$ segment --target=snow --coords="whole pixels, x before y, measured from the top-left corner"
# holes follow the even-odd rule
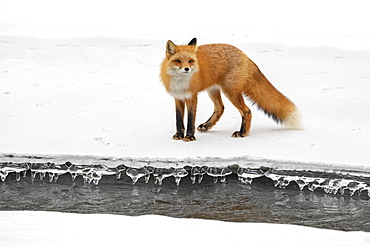
[[[172,157],[176,158],[199,157],[234,157],[245,156],[261,158],[362,166],[367,167],[370,154],[367,150],[370,140],[369,119],[369,101],[365,93],[369,88],[370,33],[366,27],[369,18],[359,0],[353,6],[341,1],[314,1],[304,5],[291,1],[260,1],[248,4],[248,9],[234,7],[241,4],[233,0],[226,6],[212,2],[213,11],[208,13],[208,20],[198,20],[190,26],[167,19],[174,4],[170,1],[136,1],[128,6],[121,6],[118,1],[61,1],[55,2],[36,0],[32,1],[2,1],[0,12],[1,42],[0,101],[2,106],[0,112],[2,142],[0,146],[1,153],[31,154],[90,155],[118,157]],[[173,98],[166,93],[159,79],[159,65],[163,59],[165,42],[170,39],[177,43],[186,43],[196,35],[199,44],[214,43],[230,43],[240,48],[255,62],[274,85],[297,105],[303,116],[304,131],[289,130],[277,125],[254,107],[251,132],[249,137],[242,139],[230,138],[231,133],[238,129],[241,121],[238,111],[224,98],[226,110],[218,125],[208,133],[196,133],[197,141],[190,143],[171,140],[175,131]],[[206,120],[213,111],[213,106],[205,92],[199,95],[197,125]],[[210,1],[203,1],[188,15],[189,19],[204,15],[204,9],[209,8]],[[226,13],[236,11],[222,19],[217,13]],[[261,13],[269,17],[261,19]],[[158,6],[158,12],[151,11]]]
[[[172,1],[133,1],[124,5],[115,0],[87,1],[0,0],[0,153],[55,155],[89,155],[119,157],[177,158],[198,157],[235,157],[244,156],[274,159],[369,167],[370,124],[370,101],[366,94],[370,89],[370,32],[368,28],[369,18],[366,1],[312,1],[305,3],[287,0],[279,1],[227,1],[227,5],[217,1],[187,1],[180,6]],[[165,43],[169,38],[176,43],[186,43],[196,36],[199,44],[216,43],[228,43],[239,47],[255,62],[274,85],[297,105],[302,114],[305,129],[301,131],[289,130],[277,125],[254,107],[251,134],[242,140],[229,137],[240,126],[240,117],[236,109],[224,98],[226,111],[218,124],[208,133],[196,133],[197,141],[189,143],[170,139],[175,131],[174,103],[159,81],[159,66],[164,56]],[[38,212],[0,212],[0,246],[63,245],[64,241],[83,241],[95,245],[112,241],[116,243],[129,240],[143,241],[143,235],[153,243],[160,245],[167,238],[181,246],[190,242],[217,245],[235,243],[273,244],[277,246],[317,246],[321,245],[358,246],[370,241],[369,233],[347,233],[294,226],[214,222],[153,216],[131,217],[104,215],[80,215]],[[199,94],[197,125],[207,119],[214,109],[207,94]],[[214,239],[215,232],[223,234],[221,238]],[[189,237],[196,233],[195,240]]]
[[[235,223],[194,219],[177,219],[168,217],[151,215],[135,217],[127,216],[71,214],[52,212],[35,212],[26,211],[22,212],[0,212],[0,242],[2,247],[15,246],[36,246],[40,247],[47,246],[94,246],[126,244],[137,245],[144,244],[152,246],[190,246],[194,245],[201,246],[237,246],[241,245],[260,246],[272,245],[277,247],[282,246],[286,247],[295,246],[342,246],[349,247],[366,246],[370,240],[370,234],[362,232],[345,232],[297,226],[273,224],[245,223]]]
[[[294,102],[303,114],[304,131],[290,130],[276,124],[255,107],[252,107],[253,120],[250,136],[242,139],[230,138],[231,134],[239,128],[241,119],[237,110],[224,97],[225,113],[218,124],[209,133],[196,133],[197,142],[187,143],[170,139],[175,131],[175,115],[173,98],[166,93],[159,79],[159,65],[164,55],[164,41],[101,37],[50,40],[24,37],[2,36],[1,55],[1,125],[0,134],[2,138],[0,149],[3,153],[55,154],[74,155],[94,155],[120,157],[206,157],[210,156],[223,157],[249,156],[276,159],[367,166],[370,155],[367,149],[370,143],[369,117],[370,104],[365,92],[370,89],[368,68],[370,51],[352,51],[326,47],[294,47],[280,44],[260,43],[243,43],[238,38],[234,43],[248,54],[257,64],[274,85]],[[213,105],[206,93],[201,93],[199,97],[197,125],[208,119],[213,111]]]

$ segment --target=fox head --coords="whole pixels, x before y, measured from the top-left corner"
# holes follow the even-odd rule
[[[197,48],[196,43],[197,41],[195,37],[187,45],[179,46],[175,45],[172,41],[168,40],[166,47],[166,57],[168,61],[168,69],[167,73],[172,76],[184,74],[182,75],[190,75],[198,71],[198,67],[197,63],[196,54]]]

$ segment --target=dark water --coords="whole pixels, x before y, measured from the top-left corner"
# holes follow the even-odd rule
[[[285,189],[274,188],[272,180],[265,177],[255,179],[251,186],[239,182],[235,174],[228,176],[227,183],[214,183],[211,177],[205,176],[202,183],[193,185],[189,178],[184,178],[178,188],[175,183],[173,177],[166,178],[161,186],[154,184],[152,180],[147,184],[140,180],[136,185],[132,185],[130,178],[125,176],[120,180],[116,180],[115,176],[104,176],[98,185],[84,184],[81,177],[77,177],[76,181],[72,182],[69,174],[62,175],[56,183],[51,183],[45,179],[41,182],[38,178],[32,182],[29,175],[17,182],[14,174],[9,176],[5,182],[0,183],[0,210],[23,210],[52,211],[82,213],[104,213],[135,216],[149,214],[163,215],[175,217],[197,218],[239,222],[254,222],[281,223],[301,225],[332,229],[354,231],[365,231],[370,232],[370,212],[369,197],[354,195],[356,196],[325,194],[321,189],[313,192],[305,189],[301,192],[296,184],[292,183]]]

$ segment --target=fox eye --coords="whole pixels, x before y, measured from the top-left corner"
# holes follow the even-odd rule
[[[176,63],[181,63],[181,60],[177,60],[179,59],[173,61]]]
[[[196,61],[192,60],[189,60],[189,63],[194,63]]]

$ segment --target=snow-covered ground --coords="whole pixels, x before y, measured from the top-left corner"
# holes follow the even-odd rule
[[[139,1],[122,6],[116,1],[78,1],[64,1],[56,2],[36,1],[1,1],[0,17],[1,39],[0,81],[1,123],[0,134],[2,138],[0,150],[4,153],[95,155],[119,157],[202,157],[213,156],[224,157],[247,156],[277,159],[367,166],[370,154],[367,150],[370,140],[369,100],[365,92],[369,90],[370,33],[366,28],[368,17],[360,1],[350,6],[340,1],[314,2],[303,5],[291,1],[254,3],[243,9],[237,1],[230,1],[227,7],[212,2],[212,11],[207,11],[211,3],[205,1],[192,8],[193,12],[181,23],[174,22],[171,13],[172,1],[160,1],[153,6],[151,1]],[[176,43],[185,43],[195,36],[200,44],[220,42],[235,44],[253,59],[272,83],[298,106],[302,113],[305,130],[299,131],[287,130],[277,125],[254,107],[251,133],[249,137],[242,139],[229,138],[232,132],[240,127],[240,117],[236,109],[225,99],[226,111],[218,125],[208,133],[197,133],[197,142],[185,143],[170,139],[175,131],[173,99],[165,91],[159,80],[159,65],[163,58],[165,41],[170,38]],[[197,125],[206,120],[214,110],[208,95],[201,93],[199,102]],[[208,16],[205,20],[198,18],[189,25],[188,20],[199,16]],[[150,7],[158,7],[154,13]]]
[[[364,1],[311,1],[304,4],[296,1],[228,1],[226,6],[216,1],[176,3],[172,1],[133,1],[124,5],[112,0],[100,1],[0,1],[0,153],[32,154],[93,155],[119,157],[185,158],[190,157],[233,157],[244,156],[369,167],[370,125],[370,100],[367,96],[370,86],[370,32],[367,26],[370,20]],[[225,99],[226,112],[218,124],[208,133],[196,133],[197,141],[189,143],[170,139],[175,132],[174,101],[165,91],[159,80],[159,65],[163,59],[165,42],[170,39],[177,43],[186,43],[197,36],[199,44],[216,43],[230,43],[240,48],[256,63],[271,82],[297,105],[302,113],[305,129],[301,131],[288,130],[277,125],[254,107],[250,137],[236,139],[229,137],[240,125],[240,117],[236,109]],[[108,229],[101,229],[101,223],[123,222],[112,230],[111,238],[121,242],[127,236],[142,237],[132,229],[127,233],[127,225],[150,225],[154,231],[139,232],[154,237],[154,234],[178,233],[177,237],[189,241],[192,234],[198,231],[197,241],[212,241],[212,231],[229,232],[219,241],[231,241],[276,244],[275,238],[288,235],[294,240],[300,240],[303,233],[313,241],[312,235],[320,237],[314,245],[308,242],[300,246],[316,246],[326,241],[344,246],[359,246],[365,235],[370,242],[369,235],[364,233],[342,233],[300,227],[251,224],[238,224],[192,220],[177,220],[152,216],[139,217],[70,215],[49,213],[18,213],[1,212],[0,227],[4,230],[0,239],[1,245],[32,240],[28,245],[42,242],[33,225],[43,233],[52,227],[50,238],[54,240],[67,235],[73,240],[82,239],[75,232],[82,226],[109,234]],[[203,92],[199,97],[197,125],[208,119],[213,110],[212,103]],[[160,231],[156,224],[163,223],[164,231]],[[193,231],[199,224],[205,228]],[[168,227],[175,223],[179,228]],[[51,224],[53,220],[64,223]],[[87,230],[80,229],[86,237]],[[352,244],[347,244],[347,239],[352,239]],[[298,233],[293,238],[292,230]],[[70,230],[66,230],[66,221]]]
[[[0,150],[5,153],[96,155],[120,157],[198,157],[217,156],[224,157],[247,156],[277,159],[367,166],[370,154],[367,150],[370,140],[369,100],[365,92],[369,90],[370,33],[361,28],[366,20],[361,7],[351,7],[344,4],[299,7],[294,4],[291,10],[279,14],[274,10],[267,11],[270,21],[260,18],[253,10],[248,10],[246,15],[237,15],[221,21],[211,13],[212,21],[198,21],[189,25],[185,22],[177,25],[163,16],[163,9],[169,9],[167,5],[161,5],[159,17],[144,23],[136,23],[132,13],[127,16],[117,10],[120,6],[92,2],[85,5],[69,5],[68,1],[55,5],[47,1],[22,2],[27,10],[18,7],[17,1],[5,1],[5,7],[0,10],[1,40],[0,81],[1,123],[0,134],[2,138]],[[164,55],[164,45],[168,38],[179,44],[188,42],[195,35],[200,44],[220,42],[235,44],[251,57],[275,86],[292,100],[301,109],[305,131],[286,130],[252,107],[253,117],[250,136],[243,139],[230,138],[231,133],[240,127],[240,117],[236,109],[225,99],[226,111],[218,125],[208,133],[197,133],[197,142],[185,143],[170,139],[175,131],[173,99],[165,93],[158,76],[159,65]],[[206,120],[214,110],[207,94],[200,94],[197,125]],[[139,12],[137,17],[144,15],[149,18],[157,15]],[[343,20],[342,15],[354,11],[349,19]],[[249,7],[260,11],[261,4]],[[307,21],[313,12],[316,19]],[[279,9],[283,10],[289,5],[282,5]],[[201,14],[201,10],[195,10],[194,14]],[[333,14],[326,18],[327,11]]]
[[[229,136],[239,128],[241,119],[237,110],[225,99],[226,111],[219,123],[209,133],[196,133],[197,142],[187,143],[170,139],[175,131],[174,103],[159,81],[158,71],[164,50],[164,40],[141,40],[118,38],[97,38],[42,40],[21,37],[1,36],[1,125],[0,134],[2,138],[0,150],[5,153],[94,155],[121,157],[204,157],[211,156],[222,157],[249,156],[266,158],[367,166],[370,156],[368,149],[370,142],[369,116],[370,106],[366,92],[370,89],[369,51],[351,51],[325,47],[309,48],[300,46],[296,47],[279,44],[256,43],[248,44],[239,39],[234,42],[252,58],[276,87],[295,102],[302,112],[305,129],[301,131],[288,130],[277,125],[254,107],[251,133],[247,138],[236,139]],[[213,105],[206,93],[200,93],[197,124],[206,121],[213,111]],[[208,39],[199,37],[199,42]]]
[[[320,246],[357,247],[367,246],[370,241],[370,234],[362,232],[344,232],[289,225],[235,223],[194,219],[177,219],[168,217],[151,215],[135,217],[125,216],[100,215],[71,214],[51,212],[26,212],[0,212],[0,242],[2,247],[25,246],[36,247],[56,246],[110,246],[129,245],[172,246],[263,246],[292,247],[299,246],[316,247]]]

